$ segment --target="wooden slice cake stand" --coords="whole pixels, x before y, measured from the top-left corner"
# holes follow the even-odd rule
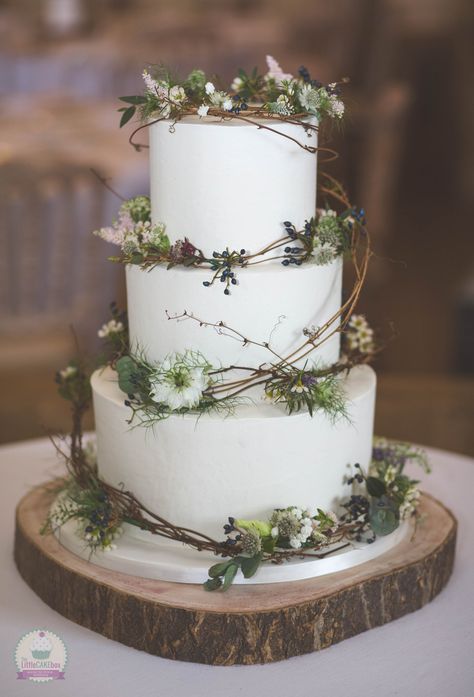
[[[259,585],[234,586],[227,592],[205,592],[201,586],[145,579],[105,569],[78,557],[63,547],[53,535],[41,536],[39,530],[46,517],[53,496],[42,486],[34,489],[19,502],[16,515],[15,560],[21,576],[42,600],[68,619],[126,645],[166,658],[216,665],[255,664],[276,661],[322,649],[369,629],[389,622],[421,607],[433,599],[446,585],[453,567],[457,526],[455,518],[441,503],[424,493],[419,507],[423,522],[395,547],[377,558],[350,569],[307,580]]]

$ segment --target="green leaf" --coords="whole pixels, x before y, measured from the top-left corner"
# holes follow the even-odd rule
[[[271,525],[267,522],[255,519],[251,520],[239,519],[235,519],[234,523],[235,527],[240,528],[246,530],[255,530],[260,537],[265,537],[271,535]]]
[[[233,563],[232,559],[224,562],[218,563],[210,567],[208,571],[208,575],[212,578],[216,578],[216,577],[224,575],[229,565]]]
[[[369,510],[369,522],[375,534],[379,536],[384,536],[389,534],[395,530],[399,524],[399,512],[397,504],[385,496],[378,498],[372,498]]]
[[[263,551],[271,554],[274,550],[276,545],[276,539],[270,536],[262,539],[262,547]]]
[[[228,567],[225,573],[224,577],[224,581],[222,585],[222,590],[224,591],[228,589],[231,585],[237,573],[239,566],[234,560]]]
[[[119,123],[120,128],[130,121],[130,120],[135,114],[136,108],[133,106],[131,106],[124,111],[120,120],[120,125]]]
[[[136,105],[143,104],[147,102],[147,101],[146,97],[138,95],[131,95],[133,96],[128,96],[120,97],[119,99],[124,102],[129,104]]]
[[[138,265],[142,263],[144,259],[143,255],[139,253],[133,253],[128,261],[130,263]]]
[[[136,391],[136,385],[133,380],[133,378],[136,372],[136,364],[130,356],[123,356],[116,362],[116,368],[119,379],[119,388],[126,394],[134,394]]]
[[[253,557],[249,558],[242,558],[241,565],[241,569],[243,574],[245,578],[249,578],[253,576],[257,571],[262,560],[262,553],[260,552]]]
[[[386,494],[386,485],[382,480],[372,476],[366,477],[366,485],[367,491],[370,496],[378,498]]]
[[[215,577],[217,578],[211,578],[206,581],[203,585],[204,589],[208,591],[212,591],[217,590],[222,586],[222,581],[220,577]]]

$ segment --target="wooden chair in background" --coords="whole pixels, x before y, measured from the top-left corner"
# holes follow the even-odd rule
[[[95,346],[97,329],[107,316],[107,304],[117,297],[120,269],[107,261],[102,241],[92,236],[91,231],[104,224],[109,193],[87,169],[66,163],[49,166],[17,162],[0,168],[0,239],[3,252],[0,256],[0,381],[10,397],[0,404],[0,440],[8,440],[10,426],[15,427],[15,437],[21,437],[21,422],[47,423],[50,404],[43,396],[54,391],[53,380],[55,370],[66,364],[77,352],[71,328],[73,325],[81,350],[86,352]]]

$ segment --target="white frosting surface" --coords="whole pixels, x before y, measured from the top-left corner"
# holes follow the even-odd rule
[[[147,429],[141,426],[131,427],[126,423],[132,412],[122,403],[125,397],[118,387],[115,373],[109,369],[94,372],[92,382],[97,437],[99,472],[106,480],[115,485],[122,482],[148,507],[174,523],[195,529],[221,539],[223,525],[229,516],[245,518],[266,518],[275,507],[316,505],[324,509],[333,508],[339,498],[347,496],[349,489],[343,482],[349,464],[368,465],[371,454],[376,381],[375,372],[369,366],[360,366],[353,369],[343,383],[348,400],[349,420],[339,420],[335,425],[320,411],[312,418],[306,413],[288,414],[280,407],[269,403],[239,407],[234,416],[224,419],[219,416],[172,416]]]
[[[173,125],[167,120],[150,126],[150,182],[153,222],[165,222],[171,240],[187,237],[207,254],[229,248],[255,252],[281,237],[284,231],[282,223],[288,219],[301,229],[305,221],[314,215],[316,206],[316,154],[311,154],[286,137],[237,120],[219,121],[209,118],[188,117]],[[309,136],[301,125],[267,121],[263,123],[309,146],[317,147],[317,136],[313,131]]]
[[[326,266],[307,265],[286,268],[280,265],[264,265],[242,270],[238,275],[240,283],[229,296],[223,295],[223,283],[217,282],[213,287],[204,287],[201,283],[211,277],[210,270],[156,267],[148,272],[136,266],[127,266],[127,287],[131,344],[133,350],[141,349],[150,360],[160,360],[173,351],[182,352],[187,349],[199,349],[210,363],[217,367],[239,364],[254,367],[266,362],[279,360],[265,348],[242,343],[241,339],[224,330],[224,335],[214,328],[201,326],[193,319],[167,320],[167,312],[173,316],[182,314],[185,310],[201,320],[213,323],[224,321],[227,326],[237,330],[247,338],[260,342],[269,342],[274,351],[281,356],[288,355],[305,341],[302,331],[305,327],[321,326],[338,311],[341,301],[342,263],[340,259]],[[339,359],[339,333],[313,351],[308,358],[310,362],[333,363]]]

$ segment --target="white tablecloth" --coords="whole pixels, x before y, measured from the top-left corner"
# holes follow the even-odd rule
[[[15,567],[12,555],[15,504],[28,489],[62,470],[47,439],[0,447],[1,617],[0,694],[10,697],[40,693],[72,697],[90,695],[125,697],[202,697],[290,697],[294,695],[338,697],[471,697],[474,693],[474,602],[473,598],[474,542],[474,459],[435,450],[428,450],[434,470],[428,477],[421,476],[424,489],[442,500],[458,517],[459,533],[455,569],[449,584],[433,602],[419,611],[382,627],[372,630],[320,652],[264,666],[211,667],[161,659],[119,644],[72,623],[46,606],[21,579]],[[69,653],[65,681],[44,686],[18,681],[12,656],[17,642],[24,633],[41,626],[58,634],[66,644]]]

